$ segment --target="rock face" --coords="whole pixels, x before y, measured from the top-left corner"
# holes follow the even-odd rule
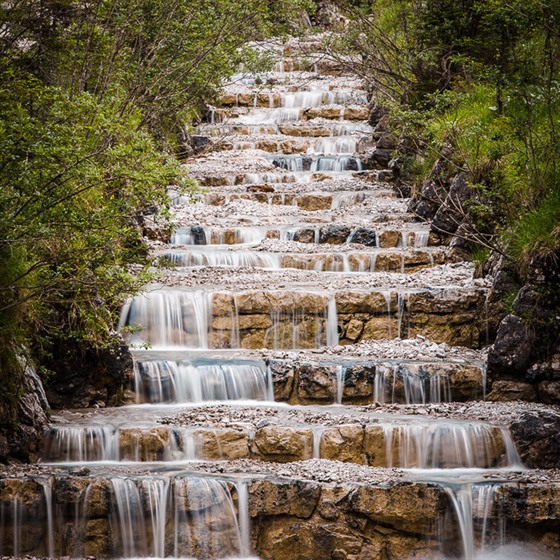
[[[549,404],[560,404],[560,394],[557,387],[560,381],[560,310],[560,272],[557,259],[549,259],[542,256],[534,255],[529,263],[525,285],[520,288],[512,305],[512,312],[503,318],[498,328],[495,342],[489,353],[489,373],[493,378],[510,380],[514,377],[518,383],[524,383],[531,388],[524,390],[524,395],[532,395],[533,400],[540,400]],[[495,275],[498,291],[504,274],[499,270]]]
[[[560,412],[551,411],[546,413],[538,414],[531,412],[524,413],[519,420],[512,424],[510,429],[520,455],[526,465],[531,468],[537,465],[542,468],[558,468],[560,464]]]
[[[517,373],[526,371],[529,361],[535,339],[535,335],[525,321],[514,315],[507,315],[500,324],[497,335],[496,341],[489,354],[489,365],[493,371],[513,375]]]
[[[95,405],[102,406],[113,406],[122,402],[124,391],[132,381],[133,375],[133,361],[129,350],[120,336],[115,335],[114,346],[104,349],[96,350],[86,344],[76,347],[76,343],[66,342],[61,342],[53,350],[53,355],[49,367],[55,374],[50,378],[46,390],[50,405],[54,408],[66,407],[71,408],[87,407]]]
[[[0,480],[0,510],[6,513],[1,523],[11,520],[10,509],[18,499],[20,539],[12,540],[11,530],[2,534],[3,550],[10,554],[113,557],[132,552],[137,555],[172,554],[175,545],[184,553],[204,557],[204,550],[213,558],[239,553],[239,536],[235,512],[231,508],[232,494],[241,508],[239,488],[214,479],[194,476],[171,478],[161,491],[170,507],[149,499],[158,486],[151,477],[135,476],[125,479],[119,477],[99,478],[58,475],[50,479],[40,477],[34,480],[13,478]],[[386,484],[327,483],[316,481],[267,477],[247,482],[248,503],[244,512],[251,524],[250,543],[264,560],[341,558],[355,560],[398,558],[419,558],[444,559],[457,552],[452,542],[441,543],[438,537],[441,524],[445,523],[450,534],[459,532],[458,524],[448,492],[442,486],[430,483],[405,481]],[[494,508],[486,522],[492,528],[500,515],[508,522],[515,522],[517,531],[533,531],[533,538],[542,538],[548,527],[555,527],[560,519],[559,486],[533,484],[505,483],[498,486],[498,507]],[[204,524],[186,525],[189,516],[196,520],[212,520],[214,531],[204,531]],[[127,511],[123,492],[136,496],[138,509]],[[53,533],[44,530],[51,522]],[[549,507],[552,499],[557,507]],[[475,522],[481,514],[475,512]]]
[[[14,411],[7,402],[0,404],[0,417],[2,421],[0,425],[0,463],[13,459],[25,461],[35,458],[44,432],[48,425],[47,411],[49,406],[42,383],[35,370],[32,366],[28,365],[22,368],[21,374],[13,373],[21,376],[18,381],[22,394]]]

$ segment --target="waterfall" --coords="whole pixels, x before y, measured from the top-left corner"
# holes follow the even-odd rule
[[[412,369],[404,364],[391,363],[387,364],[379,363],[376,367],[374,382],[374,402],[387,403],[402,402],[406,404],[418,404],[448,402],[452,401],[451,386],[448,373],[438,371],[429,374],[421,367]]]
[[[338,365],[336,368],[336,393],[335,404],[339,405],[343,404],[342,403],[346,374],[346,366],[342,365]]]
[[[457,485],[444,483],[443,486],[450,499],[458,521],[464,557],[465,560],[477,560],[485,557],[485,546],[488,533],[489,520],[491,515],[495,491],[500,484],[476,484],[468,483]],[[488,560],[498,558],[494,553],[490,553]],[[503,529],[500,533],[500,541],[503,537]],[[511,559],[513,557],[505,557]]]
[[[241,556],[249,556],[251,552],[250,535],[249,499],[248,494],[247,482],[242,480],[238,480],[236,486],[238,501],[238,520],[240,539],[240,550]]]
[[[210,323],[211,303],[211,295],[206,292],[200,291],[159,290],[145,293],[129,299],[125,305],[121,314],[119,330],[125,330],[128,343],[134,347],[191,348],[208,348],[208,335]]]
[[[332,346],[337,345],[339,341],[338,326],[337,314],[336,299],[333,293],[329,298],[328,306],[327,311],[327,340],[326,342],[327,346]]]
[[[130,478],[112,477],[111,481],[116,511],[112,519],[112,528],[120,536],[119,543],[121,557],[130,558],[146,556],[163,558],[171,554],[175,557],[204,558],[222,558],[228,556],[238,556],[243,553],[243,541],[231,495],[224,481],[194,477],[168,479],[153,477]]]
[[[114,461],[119,459],[119,433],[113,426],[87,426],[83,427],[63,426],[57,426],[46,431],[43,437],[43,457],[44,461],[69,462],[100,461]]]
[[[163,254],[164,258],[179,267],[199,267],[204,266],[227,267],[253,267],[257,268],[276,269],[280,269],[280,256],[275,254],[261,252],[241,251],[197,251],[191,250],[189,251],[170,251]]]
[[[510,434],[506,429],[479,422],[445,423],[438,421],[423,423],[417,421],[415,424],[382,424],[386,447],[386,456],[387,466],[399,466],[403,468],[437,469],[444,468],[476,468],[521,467],[522,463],[512,443]]]
[[[266,366],[262,363],[249,362],[235,363],[194,363],[188,360],[152,359],[135,361],[134,371],[137,402],[159,403],[166,402],[176,402],[180,403],[231,400],[267,400],[272,391]]]

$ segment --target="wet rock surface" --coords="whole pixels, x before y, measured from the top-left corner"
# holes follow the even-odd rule
[[[14,543],[27,554],[71,557],[246,557],[253,551],[264,560],[301,559],[376,560],[461,557],[463,540],[480,525],[495,540],[515,523],[515,537],[560,552],[560,542],[551,537],[560,519],[560,474],[557,457],[560,409],[531,402],[518,379],[492,380],[486,386],[487,336],[496,322],[487,279],[476,279],[474,267],[444,245],[447,230],[455,226],[454,208],[464,200],[464,182],[445,182],[445,152],[433,170],[419,204],[401,197],[409,192],[391,186],[399,167],[391,152],[395,145],[382,110],[370,110],[362,82],[342,73],[340,62],[318,50],[321,36],[305,41],[271,45],[279,60],[275,71],[253,83],[243,76],[225,89],[221,107],[211,107],[195,135],[196,156],[187,163],[188,172],[207,190],[192,198],[171,191],[174,232],[163,232],[145,220],[159,277],[124,315],[130,326],[149,322],[147,349],[133,349],[134,371],[126,358],[117,382],[128,380],[126,408],[101,407],[114,402],[113,377],[102,396],[75,383],[70,396],[54,386],[54,403],[99,407],[56,412],[42,459],[53,464],[0,466],[0,509],[3,514],[21,506],[21,531],[5,550],[10,554]],[[554,402],[556,376],[535,370],[539,393]],[[172,252],[216,260],[163,268]],[[194,539],[191,547],[177,553],[172,544]],[[172,525],[183,513],[188,523],[179,531]],[[52,545],[44,535],[50,522],[55,529]],[[501,354],[521,351],[513,341]],[[438,233],[424,220],[435,217]],[[486,390],[496,402],[482,402]],[[54,500],[49,522],[48,495]],[[531,470],[523,468],[514,447]]]

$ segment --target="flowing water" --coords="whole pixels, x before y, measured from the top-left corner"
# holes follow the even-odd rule
[[[152,286],[123,306],[120,327],[134,351],[133,404],[117,409],[64,414],[45,435],[40,460],[63,470],[56,475],[0,481],[0,555],[91,556],[119,558],[249,558],[269,536],[254,511],[264,499],[251,472],[194,474],[185,471],[191,462],[240,459],[277,460],[276,450],[258,446],[276,436],[276,448],[286,447],[285,434],[300,434],[303,443],[297,459],[337,459],[347,443],[341,434],[352,433],[359,453],[345,459],[386,469],[403,468],[415,479],[437,485],[444,492],[451,521],[442,514],[434,558],[473,560],[544,559],[539,550],[511,541],[507,526],[494,515],[494,501],[509,473],[524,469],[507,429],[494,423],[411,417],[388,412],[380,416],[368,409],[368,422],[347,425],[346,401],[359,397],[369,403],[425,404],[452,402],[460,391],[455,384],[459,363],[380,359],[370,355],[360,366],[369,392],[360,397],[356,363],[334,359],[324,348],[383,336],[395,339],[395,346],[409,336],[414,310],[412,299],[419,294],[438,295],[433,286],[407,288],[406,281],[366,291],[350,278],[383,270],[397,274],[432,265],[446,254],[431,246],[429,230],[404,213],[397,225],[368,221],[371,204],[394,199],[390,185],[359,182],[364,160],[360,151],[369,144],[372,127],[354,116],[368,101],[362,86],[334,77],[296,69],[292,60],[277,63],[273,77],[278,86],[246,95],[235,93],[229,107],[211,108],[198,134],[232,135],[232,152],[221,152],[225,162],[248,150],[264,167],[251,169],[243,159],[236,174],[227,171],[196,208],[217,208],[213,223],[195,219],[179,220],[166,249],[158,249],[160,259],[189,274],[214,267],[229,270],[239,283],[234,289],[210,284],[194,288]],[[315,360],[326,354],[321,374],[304,387],[306,358],[285,357],[279,369],[248,350],[310,349]],[[318,407],[274,403],[294,385],[304,404],[316,392],[324,410],[341,417],[340,426],[296,420],[292,414],[320,413]],[[258,270],[280,273],[288,268],[311,273],[306,286],[284,280],[257,290],[246,288],[243,275]],[[256,425],[244,420],[211,423],[212,407],[227,404],[262,415]],[[251,225],[228,209],[241,199],[260,206]],[[335,275],[353,282],[344,302],[336,289],[324,289],[316,284]],[[161,419],[200,406],[191,424],[179,427]],[[468,364],[476,374],[473,399],[485,395],[484,366]],[[333,250],[326,225],[334,224],[348,228]],[[258,250],[263,241],[295,244],[288,250]],[[308,142],[300,153],[281,151],[295,138]],[[271,136],[274,151],[255,156],[252,151]],[[484,477],[489,470],[504,473],[504,482],[487,482]],[[274,413],[286,423],[280,436],[273,435]],[[274,187],[273,192],[244,192],[246,185]],[[174,209],[195,204],[181,196],[173,196]],[[313,183],[317,208],[309,210],[308,184]],[[278,489],[282,515],[293,511]],[[264,80],[246,77],[239,82],[255,88]],[[272,207],[287,207],[293,214],[271,212]],[[343,549],[328,557],[350,558]],[[304,534],[304,515],[295,522]],[[324,252],[316,252],[315,245],[329,246]],[[356,302],[367,299],[366,311]],[[236,349],[236,354],[219,353],[225,349]],[[384,526],[379,534],[394,531]],[[337,445],[334,457],[330,441]]]

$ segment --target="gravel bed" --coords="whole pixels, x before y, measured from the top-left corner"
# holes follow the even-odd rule
[[[209,267],[198,269],[170,269],[161,271],[157,281],[163,286],[171,288],[193,288],[209,290],[224,289],[235,291],[258,290],[294,290],[301,289],[309,292],[345,290],[391,290],[395,291],[418,290],[435,290],[456,288],[463,289],[489,289],[489,282],[484,279],[473,279],[474,267],[466,262],[447,265],[439,265],[408,274],[378,272],[358,273],[329,273],[313,271],[287,269],[279,270]]]
[[[370,360],[396,360],[450,362],[463,362],[486,363],[487,355],[487,349],[478,350],[459,346],[451,346],[445,343],[435,343],[418,334],[415,338],[398,340],[393,339],[369,340],[345,346],[339,345],[317,349],[296,351],[276,350],[261,351],[262,357],[296,360],[301,361],[304,357],[314,361],[320,361],[321,357],[332,360],[350,358],[366,358]],[[321,354],[320,358],[315,354]]]
[[[229,428],[253,431],[268,426],[296,427],[311,426],[329,427],[349,424],[368,425],[409,422],[413,420],[429,422],[434,420],[459,421],[477,421],[506,426],[519,419],[520,415],[526,412],[542,413],[553,412],[560,414],[560,407],[520,401],[494,403],[482,401],[474,401],[466,403],[442,403],[409,405],[389,404],[376,404],[364,406],[355,406],[345,405],[341,407],[299,406],[293,407],[283,406],[219,404],[193,407],[173,415],[164,417],[159,420],[162,424],[191,427]]]
[[[162,470],[161,465],[155,468],[158,476],[178,474],[207,475],[248,479],[262,477],[307,480],[330,484],[351,484],[386,485],[417,480],[428,480],[426,472],[419,473],[393,468],[372,467],[323,459],[312,459],[290,463],[276,463],[242,459],[233,461],[189,462],[180,467],[176,465]],[[106,476],[144,476],[153,474],[153,468],[149,464],[136,467],[131,465],[91,466],[60,468],[44,465],[0,465],[0,477],[5,478],[18,479],[32,477],[45,477],[53,474],[85,477]],[[481,474],[473,474],[474,478],[526,484],[560,484],[560,469],[522,471],[488,470]]]

